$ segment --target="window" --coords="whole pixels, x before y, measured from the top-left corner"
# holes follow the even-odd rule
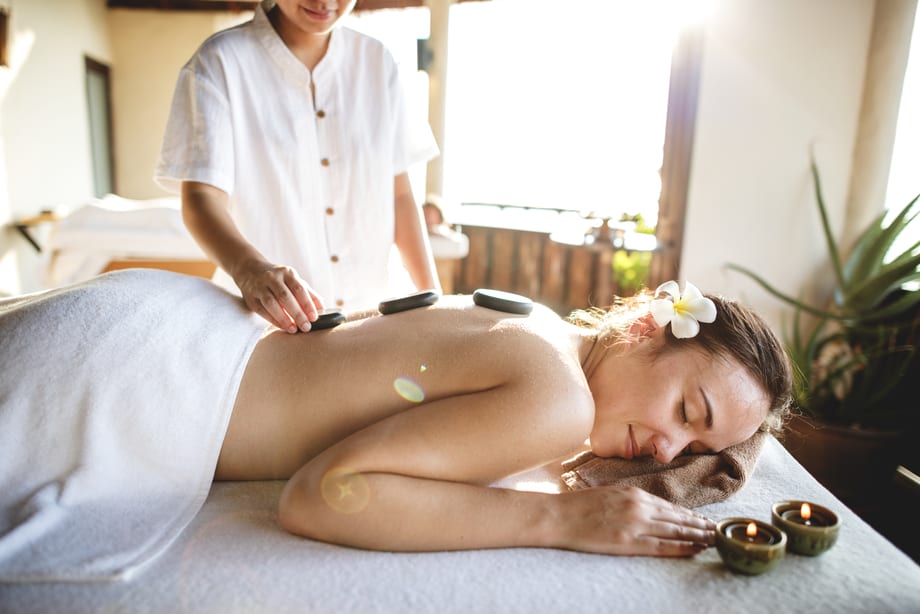
[[[562,209],[608,217],[639,213],[653,225],[657,217],[671,56],[681,26],[706,6],[703,1],[650,0],[642,3],[617,0],[572,0],[563,4],[549,0],[495,0],[454,4],[450,10],[446,133],[444,144],[444,201],[458,203],[523,206],[533,211],[525,214],[510,208],[468,207],[465,216],[481,222],[483,216],[504,217],[510,225],[542,226],[556,218],[531,208]],[[381,39],[394,54],[410,84],[413,112],[427,116],[428,77],[416,69],[416,39],[428,38],[428,8],[366,12],[352,17],[348,25]],[[417,193],[423,182],[413,178]]]
[[[114,168],[109,67],[87,57],[85,59],[87,104],[89,120],[91,155],[93,166],[94,194],[99,198],[115,191]]]
[[[602,219],[643,216],[644,232],[629,232],[629,223],[613,229],[614,241],[625,232],[627,249],[658,249],[645,280],[651,285],[678,275],[702,49],[702,21],[712,3],[707,0],[572,0],[562,3],[545,0],[491,0],[487,2],[461,2],[450,6],[446,126],[442,144],[443,184],[441,195],[449,221],[460,225],[520,229],[552,234],[553,241],[581,245],[593,237],[586,230],[602,237]],[[427,118],[428,80],[424,72],[416,72],[416,39],[428,37],[430,14],[426,8],[376,12],[353,17],[349,25],[384,40],[406,73],[415,72],[411,104]],[[412,176],[417,200],[422,201],[422,181]]]
[[[657,216],[672,48],[681,22],[675,3],[662,0],[631,2],[608,0],[573,0],[563,4],[548,0],[494,0],[490,2],[460,4],[451,9],[444,196],[447,201],[480,205],[464,206],[460,221],[478,224],[501,219],[500,225],[553,228],[569,219],[584,225],[579,215],[554,215],[532,209],[528,212],[511,207],[485,209],[481,204],[508,205],[554,210],[566,210],[608,218],[639,214],[654,226]]]
[[[897,127],[886,197],[886,205],[894,215],[900,212],[920,191],[920,180],[916,171],[917,162],[920,157],[920,142],[916,139],[920,131],[920,63],[920,13],[915,18],[908,62],[905,75],[897,123]],[[899,242],[892,246],[892,253],[901,253],[911,245],[920,242],[920,224],[916,220],[904,233]]]

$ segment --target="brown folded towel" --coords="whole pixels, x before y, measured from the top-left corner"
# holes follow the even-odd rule
[[[650,457],[628,460],[621,458],[601,458],[587,451],[563,463],[562,483],[571,491],[597,486],[635,486],[682,506],[690,508],[724,500],[742,487],[754,468],[767,435],[763,433],[757,433],[749,439],[715,454],[699,454],[680,456],[669,464],[660,464]]]

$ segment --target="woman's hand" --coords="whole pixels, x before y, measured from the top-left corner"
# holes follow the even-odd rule
[[[559,495],[561,517],[559,521],[563,541],[558,547],[575,550],[606,554],[664,556],[693,556],[713,544],[715,539],[715,524],[705,517],[636,488],[595,487]]]
[[[310,330],[310,323],[316,320],[319,310],[323,309],[323,300],[300,277],[292,268],[271,263],[243,236],[229,212],[229,195],[217,187],[201,182],[183,181],[181,189],[182,214],[184,222],[190,233],[212,261],[229,274],[240,289],[245,303],[251,310],[282,330],[292,333]]]
[[[291,267],[273,264],[260,260],[253,260],[242,264],[234,273],[233,277],[248,308],[280,329],[289,333],[295,333],[299,330],[306,332],[310,330],[310,323],[317,319],[319,311],[324,308],[324,301]]]

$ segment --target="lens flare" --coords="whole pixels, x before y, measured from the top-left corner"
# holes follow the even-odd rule
[[[393,386],[395,391],[403,398],[414,403],[419,403],[423,401],[425,397],[424,391],[422,390],[421,386],[409,378],[405,377],[399,377],[394,380]]]
[[[362,511],[367,505],[370,499],[368,482],[363,475],[347,468],[339,467],[326,472],[321,482],[321,491],[324,501],[335,511],[346,514],[352,514]]]

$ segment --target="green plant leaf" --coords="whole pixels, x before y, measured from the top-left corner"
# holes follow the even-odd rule
[[[843,404],[842,413],[847,415],[847,420],[864,422],[870,419],[873,409],[878,409],[880,404],[893,392],[908,369],[915,354],[915,347],[908,345],[891,345],[894,340],[894,330],[887,326],[876,326],[862,341],[860,349],[864,356],[864,366],[854,373],[853,385]]]
[[[727,268],[737,271],[749,277],[768,292],[780,300],[797,308],[798,309],[819,317],[825,317],[840,320],[841,316],[826,310],[820,309],[807,304],[784,293],[775,288],[760,276],[743,266],[729,263]]]
[[[915,311],[920,303],[920,290],[908,293],[889,304],[874,310],[871,314],[866,316],[866,323],[872,324],[899,316],[903,314]]]
[[[856,241],[844,268],[844,275],[851,287],[853,283],[858,283],[874,274],[882,265],[891,247],[905,229],[910,225],[920,212],[909,213],[920,198],[918,194],[887,226],[882,226],[887,212],[880,213],[860,236]],[[905,251],[909,253],[915,249],[916,245]]]
[[[846,297],[846,280],[843,273],[839,251],[831,230],[821,186],[819,174],[816,162],[812,156],[811,168],[814,181],[815,191],[818,206],[823,229],[829,252],[831,263],[837,280],[838,286]]]
[[[890,293],[900,288],[906,283],[920,279],[920,274],[917,270],[920,265],[920,253],[903,261],[891,263],[882,267],[876,274],[850,289],[849,304],[846,309],[847,314],[863,313],[870,316],[868,312],[876,307],[884,301]]]
[[[905,381],[920,378],[920,290],[905,290],[906,283],[920,283],[920,240],[894,254],[891,248],[905,237],[905,230],[920,217],[920,194],[885,224],[889,212],[880,212],[856,239],[847,259],[843,261],[832,232],[817,166],[812,155],[811,167],[815,193],[830,262],[835,277],[834,302],[825,308],[816,307],[779,290],[758,274],[740,265],[728,264],[729,268],[746,275],[772,296],[793,308],[793,325],[786,337],[786,350],[793,365],[793,391],[795,402],[803,412],[839,424],[887,425],[902,428],[911,420],[905,411],[915,412],[916,403],[906,405],[899,400],[911,384]],[[816,321],[805,318],[806,314],[817,317]],[[846,382],[845,390],[838,385]]]
[[[914,258],[918,254],[920,254],[920,241],[918,241],[905,250],[904,250],[898,255],[891,259],[891,261],[887,264],[894,266]]]

